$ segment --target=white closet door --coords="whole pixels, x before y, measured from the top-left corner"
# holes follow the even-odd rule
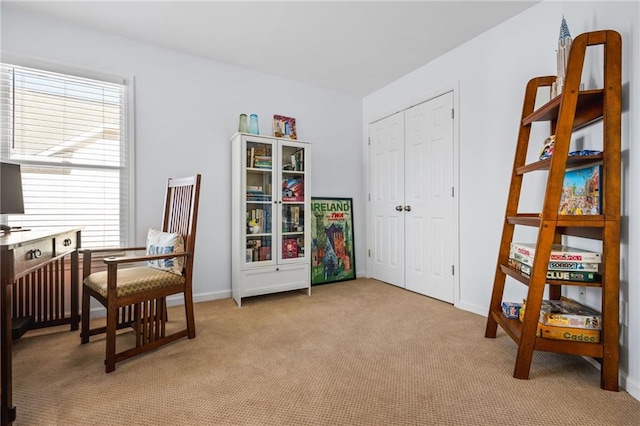
[[[404,113],[400,112],[370,125],[369,134],[370,139],[371,183],[370,202],[368,203],[371,209],[369,217],[372,224],[371,228],[373,232],[370,265],[370,277],[404,288],[405,282],[404,238],[405,234],[404,225],[404,146]]]
[[[449,92],[405,111],[405,284],[407,289],[451,303],[454,301],[454,278],[452,268],[454,264],[454,200],[452,191],[454,183],[453,130],[454,126],[452,117],[453,101],[453,93]]]

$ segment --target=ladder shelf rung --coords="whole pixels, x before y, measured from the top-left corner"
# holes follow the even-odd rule
[[[594,89],[596,90],[579,91],[573,127],[574,131],[602,117],[603,113],[603,99],[604,89]],[[531,114],[523,118],[522,125],[527,126],[534,122],[547,121],[552,121],[558,118],[562,96],[557,96],[535,111]]]
[[[520,225],[535,227],[539,227],[543,221],[556,221],[556,227],[569,228],[576,228],[580,227],[589,228],[603,228],[605,224],[605,215],[557,215],[557,218],[544,219],[541,215],[541,213],[519,213],[514,216],[507,216],[506,219],[509,224]]]
[[[596,155],[576,155],[567,157],[566,169],[580,166],[586,166],[593,163],[597,163],[603,161],[604,157],[604,154],[600,154]],[[516,175],[523,175],[526,173],[541,170],[549,170],[551,163],[552,157],[527,164],[516,168]]]

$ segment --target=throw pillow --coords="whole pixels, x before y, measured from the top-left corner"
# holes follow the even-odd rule
[[[153,229],[149,229],[148,233],[146,254],[159,254],[184,252],[184,243],[182,235],[175,233],[168,233]],[[184,257],[175,257],[173,258],[152,260],[148,261],[148,266],[159,269],[168,271],[182,276]]]

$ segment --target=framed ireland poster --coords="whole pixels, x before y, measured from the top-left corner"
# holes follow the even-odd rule
[[[311,197],[311,236],[312,240],[311,247],[311,279],[312,285],[316,285],[356,279],[353,228],[352,198],[327,198]]]

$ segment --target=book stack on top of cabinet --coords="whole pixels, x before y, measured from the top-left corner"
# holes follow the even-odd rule
[[[547,279],[571,281],[593,282],[601,280],[599,269],[601,262],[601,254],[599,253],[570,247],[558,244],[553,244],[547,270]],[[532,270],[536,245],[531,243],[520,243],[512,242],[510,247],[509,262],[510,267],[518,271],[525,276],[529,278]]]

